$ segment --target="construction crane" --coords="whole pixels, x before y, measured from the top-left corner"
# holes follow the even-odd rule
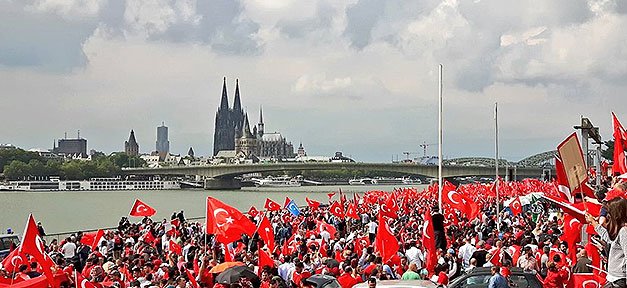
[[[436,145],[438,144],[427,144],[426,141],[423,141],[423,144],[418,145],[422,148],[423,148],[423,157],[426,157],[427,155],[427,150],[428,146]]]

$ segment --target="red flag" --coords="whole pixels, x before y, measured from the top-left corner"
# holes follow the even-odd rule
[[[228,244],[223,243],[224,251],[224,258],[225,262],[232,262],[233,260],[233,256],[230,251],[227,245]]]
[[[393,234],[390,229],[387,223],[384,219],[380,213],[378,221],[379,229],[378,227],[375,243],[375,251],[378,251],[381,255],[384,264],[385,263],[390,260],[395,253],[399,251],[400,246],[398,241]]]
[[[256,217],[259,213],[259,211],[253,206],[252,205],[248,212],[248,216],[249,215],[253,217]]]
[[[185,271],[187,276],[193,287],[194,288],[200,288],[200,286],[196,280],[196,278],[191,274],[189,270],[185,268]]]
[[[568,243],[569,253],[569,257],[572,262],[576,262],[576,243],[581,242],[581,235],[582,223],[578,220],[569,214],[564,214],[564,225],[563,230],[564,234],[559,237],[559,239]]]
[[[511,246],[507,248],[507,250],[508,254],[512,257],[513,263],[517,263],[521,253],[521,247],[517,245],[511,245]]]
[[[572,274],[573,283],[573,287],[582,288],[598,288],[602,287],[601,285],[592,273],[575,273],[577,274]]]
[[[268,254],[263,249],[259,249],[258,251],[259,255],[258,260],[259,271],[261,272],[265,266],[268,266],[272,268],[274,267],[274,262]]]
[[[337,193],[335,192],[331,193],[329,193],[327,194],[329,198],[329,200],[333,199],[331,198]]]
[[[306,196],[306,201],[308,205],[308,206],[312,208],[312,210],[316,210],[321,204],[322,203],[312,200],[311,200],[307,197]]]
[[[178,255],[182,255],[182,250],[181,246],[177,244],[177,243],[172,240],[169,240],[169,248],[170,252],[175,253]]]
[[[344,218],[344,210],[340,203],[336,201],[337,202],[333,202],[333,203],[330,207],[330,213],[337,217],[342,218]]]
[[[279,211],[281,210],[281,206],[279,204],[268,198],[266,200],[265,206],[264,206],[267,210],[272,211]]]
[[[387,198],[383,204],[381,204],[380,209],[380,214],[391,218],[396,218],[397,216],[397,212],[399,208],[392,194],[388,194]]]
[[[141,237],[142,241],[146,242],[150,244],[153,244],[154,240],[156,239],[152,233],[153,232],[148,231]]]
[[[136,199],[133,205],[129,215],[132,216],[151,216],[155,214],[156,210],[138,199]]]
[[[571,203],[575,202],[574,201],[568,183],[565,169],[562,161],[560,157],[556,155],[555,160],[555,164],[557,180],[557,189],[560,193],[560,197],[566,200]]]
[[[520,201],[520,198],[517,196],[509,205],[510,208],[514,216],[523,212],[522,209],[522,205]]]
[[[356,220],[359,220],[360,218],[355,208],[355,204],[354,202],[350,202],[348,206],[346,212],[346,217],[348,217],[352,218]]]
[[[542,195],[542,197],[561,208],[564,213],[570,215],[578,220],[582,223],[585,223],[585,212],[587,211],[594,216],[599,217],[601,205],[590,202],[582,203],[578,203],[572,204],[565,201],[563,199],[547,195]]]
[[[613,124],[614,130],[613,134],[614,138],[614,151],[612,171],[615,174],[621,175],[627,173],[627,162],[625,154],[625,148],[627,148],[627,133],[614,113],[612,111]]]
[[[100,229],[96,232],[88,233],[84,233],[82,237],[81,238],[80,243],[82,243],[90,247],[92,247],[91,248],[93,252],[98,246],[98,245],[104,234],[104,230]]]
[[[83,277],[81,274],[81,273],[76,272],[75,275],[76,280],[75,282],[76,288],[97,288],[96,285],[91,282]]]
[[[286,197],[283,207],[283,209],[286,209],[289,204],[291,201],[292,200],[288,197]]]
[[[314,220],[316,221],[316,226],[318,233],[321,233],[323,230],[323,228],[327,230],[326,231],[330,233],[331,239],[335,239],[335,234],[337,231],[335,227],[334,226],[324,222],[318,220]]]
[[[13,272],[18,271],[18,269],[21,264],[25,264],[28,265],[28,261],[27,256],[22,253],[19,252],[19,249],[15,249],[9,253],[2,261],[2,265],[7,272]]]
[[[274,251],[275,245],[274,235],[273,228],[270,222],[266,216],[264,215],[257,229],[257,232],[262,240],[265,242],[269,249],[269,251]]]
[[[230,206],[225,204],[218,200],[208,196],[207,201],[206,230],[208,234],[214,234],[218,236],[218,241],[222,243],[230,243],[240,239],[242,234],[252,235],[256,231],[256,226],[243,214],[238,210]]]
[[[430,210],[425,213],[425,220],[422,233],[422,241],[427,252],[427,257],[425,265],[431,276],[434,272],[434,270],[437,263],[437,255],[435,241],[435,235],[434,230],[433,223]]]
[[[489,260],[489,262],[496,266],[500,266],[500,256],[501,252],[502,252],[500,248],[496,249],[496,248],[489,253],[491,253],[491,257]]]
[[[56,287],[52,269],[55,265],[50,256],[45,252],[45,248],[42,240],[40,236],[32,214],[30,214],[26,224],[24,234],[23,234],[21,243],[18,250],[20,254],[25,253],[29,255],[35,259],[41,267],[48,281],[52,287]]]

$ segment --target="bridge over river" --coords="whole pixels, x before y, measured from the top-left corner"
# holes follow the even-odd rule
[[[305,162],[302,163],[243,164],[234,164],[191,166],[179,166],[155,168],[138,168],[124,169],[122,174],[131,175],[194,175],[206,177],[205,189],[241,189],[240,181],[234,177],[244,174],[270,172],[312,170],[357,170],[378,171],[397,172],[412,175],[421,175],[436,178],[438,174],[438,166],[409,163],[343,163],[321,162]],[[486,176],[495,176],[495,167],[485,166],[445,165],[443,169],[443,177]],[[504,167],[499,170],[501,177],[511,179],[515,177],[542,177],[545,169],[537,167],[527,168]]]

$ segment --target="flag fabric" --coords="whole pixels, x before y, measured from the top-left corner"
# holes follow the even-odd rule
[[[28,260],[27,256],[22,253],[20,253],[19,249],[15,249],[9,253],[3,260],[1,264],[7,272],[16,272],[21,264],[28,264]]]
[[[572,274],[572,280],[573,286],[571,287],[584,288],[598,288],[602,287],[601,285],[595,277],[596,276],[592,273],[574,273],[576,274]]]
[[[256,217],[259,213],[259,211],[253,206],[252,205],[248,212],[248,216],[249,215],[253,217]]]
[[[311,200],[307,197],[306,196],[306,201],[309,207],[313,209],[314,210],[316,210],[321,204],[322,203],[312,200]]]
[[[97,286],[92,283],[88,280],[84,278],[81,274],[82,273],[75,272],[75,282],[76,288],[97,288]]]
[[[558,192],[560,192],[560,197],[566,200],[571,203],[575,202],[574,201],[573,197],[569,188],[565,169],[562,161],[560,157],[556,155],[555,160],[555,164],[557,180],[556,184]]]
[[[569,214],[578,220],[582,223],[586,223],[585,216],[586,211],[594,216],[599,217],[601,205],[590,202],[573,204],[565,201],[563,199],[547,195],[542,195],[543,198],[556,205],[561,208],[564,213]]]
[[[387,263],[392,257],[399,250],[400,246],[398,241],[390,229],[388,223],[384,220],[383,215],[379,214],[377,234],[375,240],[375,251],[378,251],[381,255],[383,263]]]
[[[335,234],[337,231],[337,230],[334,226],[324,222],[318,220],[314,220],[316,221],[316,229],[318,233],[320,233],[324,230],[325,230],[330,233],[331,239],[335,239]]]
[[[200,288],[200,286],[196,280],[196,279],[186,267],[185,270],[185,271],[188,278],[191,283],[193,288]]]
[[[268,218],[264,215],[257,229],[257,232],[262,240],[265,242],[269,249],[269,251],[274,251],[275,246],[274,233],[273,228]]]
[[[621,175],[627,173],[627,160],[625,154],[625,148],[627,148],[627,133],[614,113],[612,112],[613,123],[614,133],[613,131],[614,141],[614,151],[613,160],[612,171],[614,175]]]
[[[281,210],[281,206],[279,204],[268,198],[267,197],[266,202],[264,207],[269,211],[279,211]]]
[[[427,251],[427,257],[425,261],[425,266],[429,272],[429,275],[433,275],[437,261],[437,254],[435,242],[435,234],[430,210],[425,213],[425,221],[423,225],[422,242],[424,246]]]
[[[104,234],[104,230],[100,229],[96,232],[88,233],[84,233],[80,240],[80,243],[84,244],[89,247],[94,251],[96,250]]]
[[[388,194],[386,201],[380,205],[380,214],[391,218],[397,218],[397,212],[399,208],[394,198],[395,198],[392,194]]]
[[[222,243],[230,243],[240,239],[242,234],[246,234],[250,236],[255,232],[256,226],[243,214],[238,210],[212,197],[207,197],[207,201],[206,230],[208,234],[213,234],[217,235],[218,241]]]
[[[568,255],[570,259],[573,263],[576,262],[576,253],[574,253],[576,250],[576,243],[581,242],[581,235],[582,223],[576,218],[569,214],[564,214],[564,224],[562,229],[564,233],[561,235],[559,239],[568,243],[568,248],[570,252],[574,252]]]
[[[286,197],[283,207],[285,209],[287,209],[287,207],[292,200],[288,197]]]
[[[520,201],[520,198],[517,196],[509,205],[510,208],[514,216],[523,212],[522,209],[522,205]]]
[[[148,244],[153,244],[155,239],[156,239],[152,233],[151,231],[147,231],[140,239],[145,242],[150,243]]]
[[[30,214],[25,227],[24,233],[18,250],[20,254],[25,253],[29,255],[35,259],[41,267],[44,273],[43,273],[52,287],[56,287],[52,269],[55,265],[52,259],[45,251],[44,244],[41,238],[35,221],[32,214]]]
[[[352,218],[356,220],[359,220],[360,218],[356,211],[355,204],[354,202],[350,202],[346,210],[346,217]]]
[[[153,216],[156,212],[156,210],[138,199],[136,199],[129,214],[131,216]]]
[[[258,251],[259,255],[258,259],[259,273],[261,273],[261,272],[265,266],[268,266],[272,268],[274,267],[274,262],[268,254],[263,249],[259,249]]]
[[[177,244],[177,243],[172,240],[169,240],[169,251],[178,255],[182,255],[182,250],[181,246]]]
[[[330,213],[339,218],[344,218],[344,210],[340,203],[338,201],[334,201],[330,207]]]
[[[298,207],[294,201],[295,200],[291,200],[286,207],[286,208],[291,214],[295,216],[299,216],[301,212],[300,211]]]
[[[333,193],[327,193],[329,199],[330,201],[333,197],[334,195],[335,197],[336,192],[331,192]]]

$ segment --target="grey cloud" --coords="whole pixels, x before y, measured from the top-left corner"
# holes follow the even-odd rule
[[[378,22],[384,11],[386,5],[386,1],[376,0],[360,0],[359,2],[347,8],[346,12],[347,20],[347,26],[343,34],[351,40],[351,46],[358,49],[362,49],[370,43],[372,30]]]
[[[315,15],[308,19],[297,20],[281,21],[277,22],[277,26],[281,32],[291,38],[301,38],[306,36],[309,34],[318,30],[327,30],[331,27],[333,19],[336,13],[335,9],[329,5],[321,2],[317,6]]]
[[[82,44],[96,27],[96,23],[88,21],[78,25],[53,14],[35,14],[25,11],[19,6],[6,2],[0,2],[0,40],[0,65],[19,67],[35,67],[44,71],[59,72],[67,72],[77,66],[81,66],[86,62],[86,58],[81,49]]]

